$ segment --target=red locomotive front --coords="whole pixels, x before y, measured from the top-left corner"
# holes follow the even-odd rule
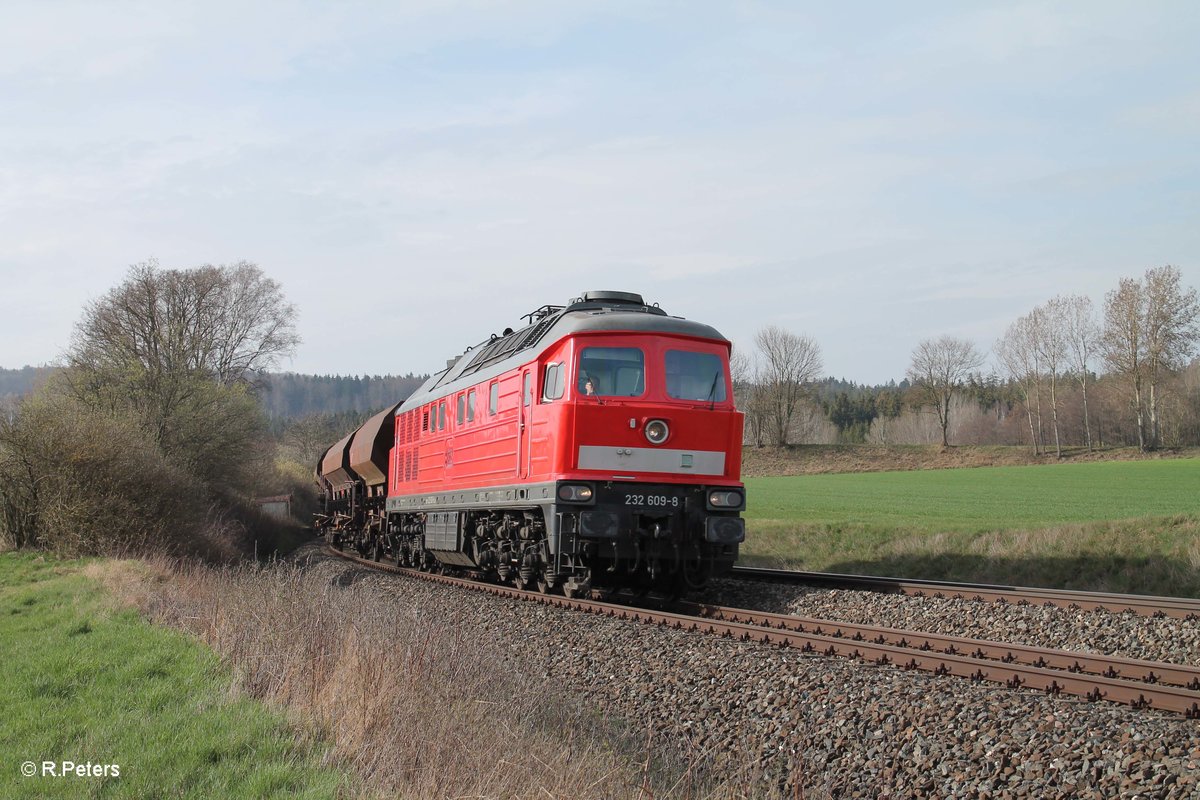
[[[362,549],[393,554],[398,563],[424,567],[455,566],[485,570],[502,580],[577,593],[592,585],[624,585],[672,591],[702,586],[708,576],[731,567],[743,536],[744,489],[739,479],[743,416],[734,408],[728,364],[731,343],[709,326],[670,316],[633,293],[590,292],[566,307],[546,306],[531,314],[529,327],[487,340],[450,363],[396,410],[395,443],[389,458],[385,527],[353,537]]]

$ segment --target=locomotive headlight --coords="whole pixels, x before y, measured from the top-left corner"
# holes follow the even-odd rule
[[[564,484],[558,488],[558,495],[559,499],[565,502],[584,503],[590,502],[593,498],[593,491],[592,487],[585,484]]]
[[[665,442],[669,436],[670,431],[667,422],[663,420],[655,419],[648,422],[645,427],[644,432],[647,439],[651,444],[659,445]]]
[[[744,503],[744,497],[741,491],[720,489],[709,491],[707,498],[708,503],[711,508],[741,508]]]

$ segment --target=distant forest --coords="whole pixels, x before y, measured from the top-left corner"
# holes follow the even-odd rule
[[[374,411],[408,398],[429,376],[408,374],[403,376],[356,376],[310,375],[290,373],[268,373],[263,376],[264,385],[260,395],[264,411],[273,421],[304,417],[315,414],[339,415]],[[27,366],[19,369],[0,369],[0,401],[13,400],[31,391],[40,377],[50,374],[52,368]]]
[[[44,376],[50,372],[52,368],[26,366],[19,369],[8,369],[0,368],[0,398],[18,397],[27,393],[33,388],[40,376]]]
[[[428,379],[427,375],[344,376],[280,373],[265,375],[266,385],[261,395],[264,410],[273,419],[282,419],[304,417],[314,414],[341,414],[347,412],[367,412],[374,411],[407,398]]]

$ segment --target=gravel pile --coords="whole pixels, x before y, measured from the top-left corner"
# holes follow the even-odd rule
[[[798,586],[764,581],[723,579],[715,581],[704,600],[721,605],[933,633],[1189,665],[1200,665],[1200,620],[1144,617],[1131,612],[1083,611],[1052,607],[899,595]]]
[[[311,565],[312,578],[324,585],[366,584],[379,591],[379,602],[395,604],[397,614],[422,614],[444,624],[470,625],[465,634],[505,643],[509,661],[498,668],[537,670],[564,688],[557,701],[594,704],[599,712],[625,719],[633,730],[651,732],[658,746],[678,746],[694,754],[697,763],[742,770],[735,783],[752,796],[858,797],[1087,798],[1135,797],[1200,798],[1200,723],[1156,712],[1134,712],[1116,705],[1047,696],[838,659],[802,655],[793,650],[738,642],[561,610],[369,571],[329,558],[316,558]]]

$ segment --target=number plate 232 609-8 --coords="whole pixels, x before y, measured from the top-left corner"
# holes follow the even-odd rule
[[[660,494],[625,494],[625,505],[630,506],[661,508],[678,508],[681,502],[679,497]]]

